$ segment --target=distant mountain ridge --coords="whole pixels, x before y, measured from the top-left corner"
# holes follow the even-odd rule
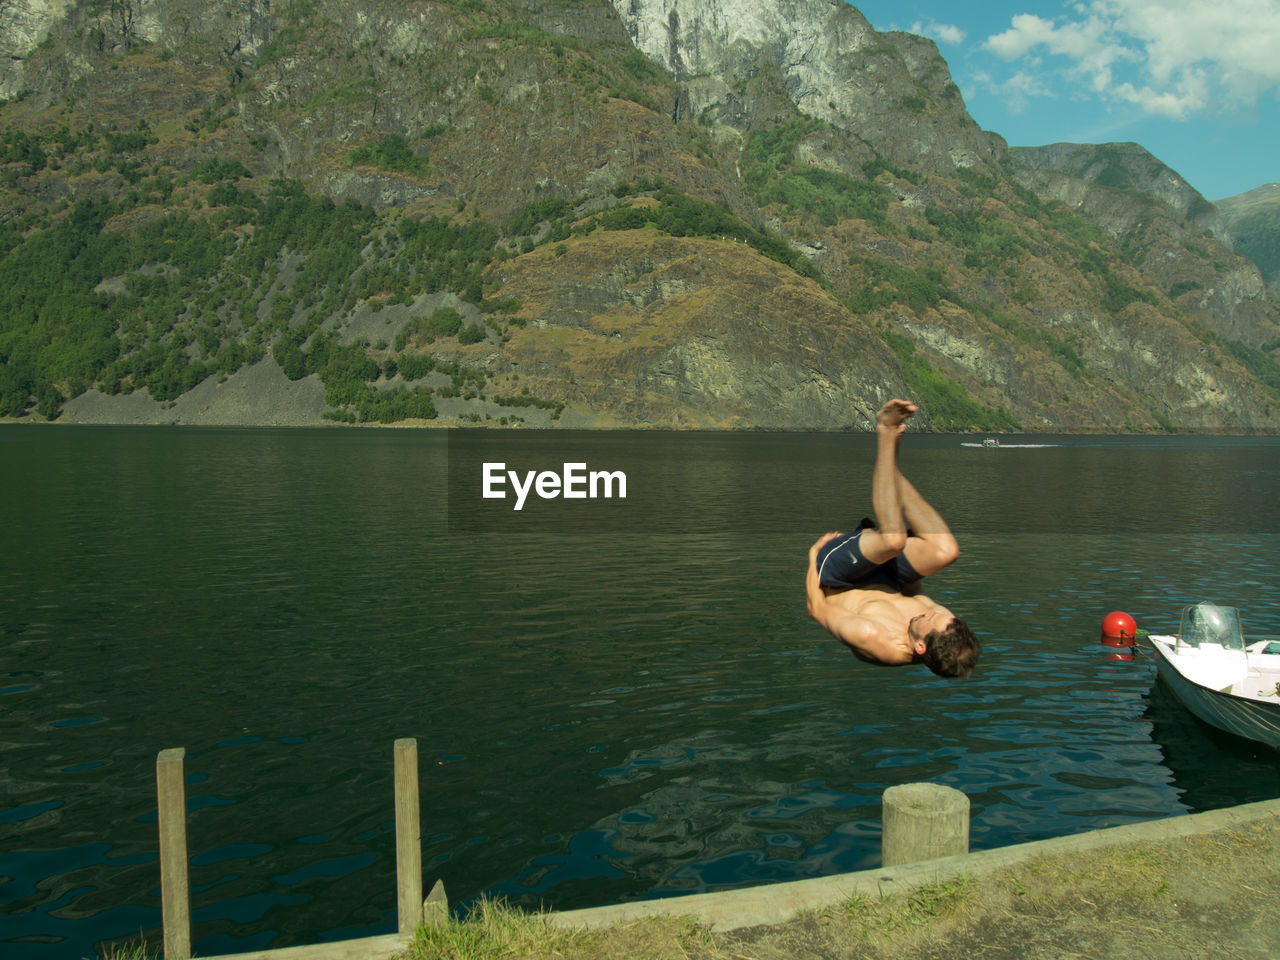
[[[1067,202],[1094,186],[1132,192],[1161,201],[1186,220],[1189,226],[1211,233],[1221,242],[1229,243],[1222,218],[1218,210],[1181,177],[1136,143],[1083,144],[1059,143],[1038,147],[1013,148],[1010,152],[1013,159],[1024,168],[1044,174],[1058,174],[1062,179],[1057,187],[1050,176],[1035,182],[1039,190],[1048,194],[1061,193],[1058,199]],[[1115,232],[1125,232],[1129,227],[1119,225]]]
[[[1212,205],[1136,144],[1013,149],[975,124],[933,43],[904,33],[876,33],[857,10],[837,0],[438,0],[434,2],[209,0],[14,0],[0,8],[1,267],[17,281],[0,292],[0,415],[102,422],[269,422],[272,409],[290,421],[790,429],[864,428],[887,395],[908,394],[922,402],[921,425],[953,430],[1270,432],[1280,427],[1280,310],[1255,265],[1230,249],[1232,232]]]
[[[1236,251],[1247,257],[1255,263],[1273,292],[1280,292],[1280,183],[1270,183],[1239,195],[1218,201],[1215,205],[1223,219],[1226,227],[1233,239]]]

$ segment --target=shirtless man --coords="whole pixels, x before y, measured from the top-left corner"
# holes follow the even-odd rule
[[[916,405],[896,398],[886,403],[877,416],[877,455],[872,478],[872,505],[877,523],[864,519],[854,534],[827,533],[810,547],[806,587],[808,613],[863,661],[888,666],[922,663],[941,676],[968,676],[976,662],[980,645],[966,624],[947,609],[918,592],[920,579],[952,564],[959,554],[957,542],[944,521],[898,470],[897,450],[907,419],[919,409]]]

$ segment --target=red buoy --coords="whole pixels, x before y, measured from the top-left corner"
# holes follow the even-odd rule
[[[1102,645],[1114,647],[1128,647],[1134,645],[1136,637],[1136,624],[1133,618],[1123,611],[1113,611],[1105,617],[1102,625],[1101,640]]]

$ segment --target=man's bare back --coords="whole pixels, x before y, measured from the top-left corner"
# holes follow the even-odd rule
[[[807,606],[810,615],[865,662],[894,666],[922,662],[943,676],[967,675],[977,658],[977,641],[964,623],[949,610],[919,592],[919,580],[951,564],[959,554],[955,539],[943,520],[897,469],[897,448],[907,420],[918,408],[904,400],[891,400],[877,415],[877,458],[872,481],[872,503],[878,523],[867,521],[852,534],[827,533],[811,546],[806,581]]]

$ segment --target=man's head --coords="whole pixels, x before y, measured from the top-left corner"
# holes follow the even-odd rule
[[[920,662],[924,663],[936,674],[946,677],[967,677],[977,662],[980,650],[979,642],[966,623],[958,617],[953,616],[939,628],[934,630],[923,638],[925,650],[920,654]]]

